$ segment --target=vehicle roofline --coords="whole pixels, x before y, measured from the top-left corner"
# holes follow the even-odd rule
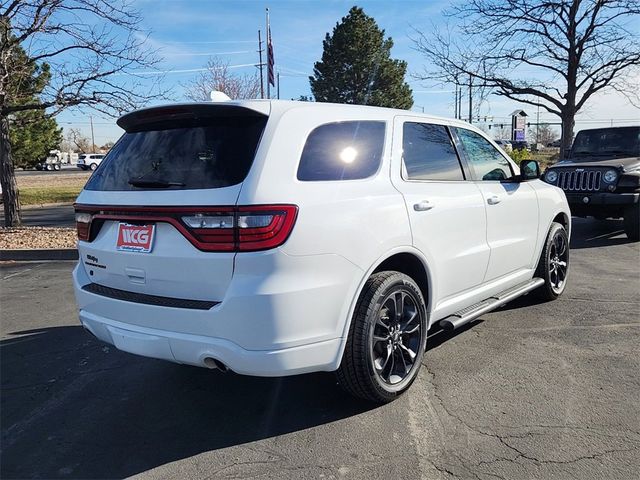
[[[381,116],[388,116],[389,121],[398,116],[406,116],[417,117],[432,121],[442,122],[452,126],[457,126],[479,131],[477,127],[465,121],[448,117],[438,116],[415,111],[376,106],[347,104],[324,102],[309,102],[293,100],[261,99],[243,99],[241,100],[231,100],[220,102],[203,101],[197,102],[184,102],[160,104],[131,111],[121,116],[118,120],[119,125],[121,119],[130,115],[162,108],[174,107],[183,108],[193,106],[200,108],[204,106],[209,106],[213,108],[219,106],[235,106],[252,110],[266,115],[277,114],[281,115],[290,110],[303,108],[308,109],[337,109],[349,111],[361,111],[369,114],[374,112]]]

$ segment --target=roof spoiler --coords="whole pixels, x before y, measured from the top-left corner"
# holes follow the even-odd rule
[[[268,102],[248,102],[241,104],[231,101],[216,103],[194,103],[167,105],[147,108],[131,112],[120,117],[116,124],[127,132],[149,124],[171,121],[193,120],[207,118],[249,116],[269,116],[270,106]]]

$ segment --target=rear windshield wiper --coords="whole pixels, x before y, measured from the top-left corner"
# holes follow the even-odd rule
[[[180,187],[184,187],[186,184],[179,182],[166,181],[158,180],[148,180],[131,178],[128,182],[131,186],[142,188],[159,188]]]

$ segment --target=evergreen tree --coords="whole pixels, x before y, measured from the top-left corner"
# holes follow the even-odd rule
[[[14,167],[30,167],[46,159],[50,150],[57,148],[62,140],[62,131],[58,127],[56,120],[46,115],[45,110],[19,110],[11,114],[8,119],[10,142]],[[51,76],[49,64],[43,63],[39,65],[31,63],[25,51],[20,45],[12,50],[10,67],[15,74],[11,76],[7,84],[7,95],[17,106],[32,104],[36,105],[40,103],[39,97],[43,90],[49,83]]]
[[[408,65],[405,61],[395,60],[389,56],[394,41],[389,37],[385,39],[385,31],[380,29],[374,19],[365,14],[363,9],[353,6],[345,17],[335,27],[331,36],[328,32],[322,44],[324,48],[321,61],[315,63],[313,76],[309,77],[313,95],[317,101],[381,106],[386,107],[408,109],[413,105],[412,91],[404,79]]]
[[[58,128],[56,120],[47,116],[43,110],[30,110],[15,113],[9,122],[10,127],[9,132],[14,166],[23,168],[32,167],[36,164],[45,160],[51,150],[58,148],[62,140],[62,129]]]

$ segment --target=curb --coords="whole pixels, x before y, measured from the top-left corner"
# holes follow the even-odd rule
[[[67,207],[67,206],[71,207],[75,204],[72,202],[58,202],[54,203],[34,204],[33,204],[21,206],[21,210],[29,210],[45,208],[58,207]]]
[[[63,260],[78,260],[78,253],[77,249],[25,249],[23,250],[0,250],[0,261],[10,260],[14,261],[18,261]]]

